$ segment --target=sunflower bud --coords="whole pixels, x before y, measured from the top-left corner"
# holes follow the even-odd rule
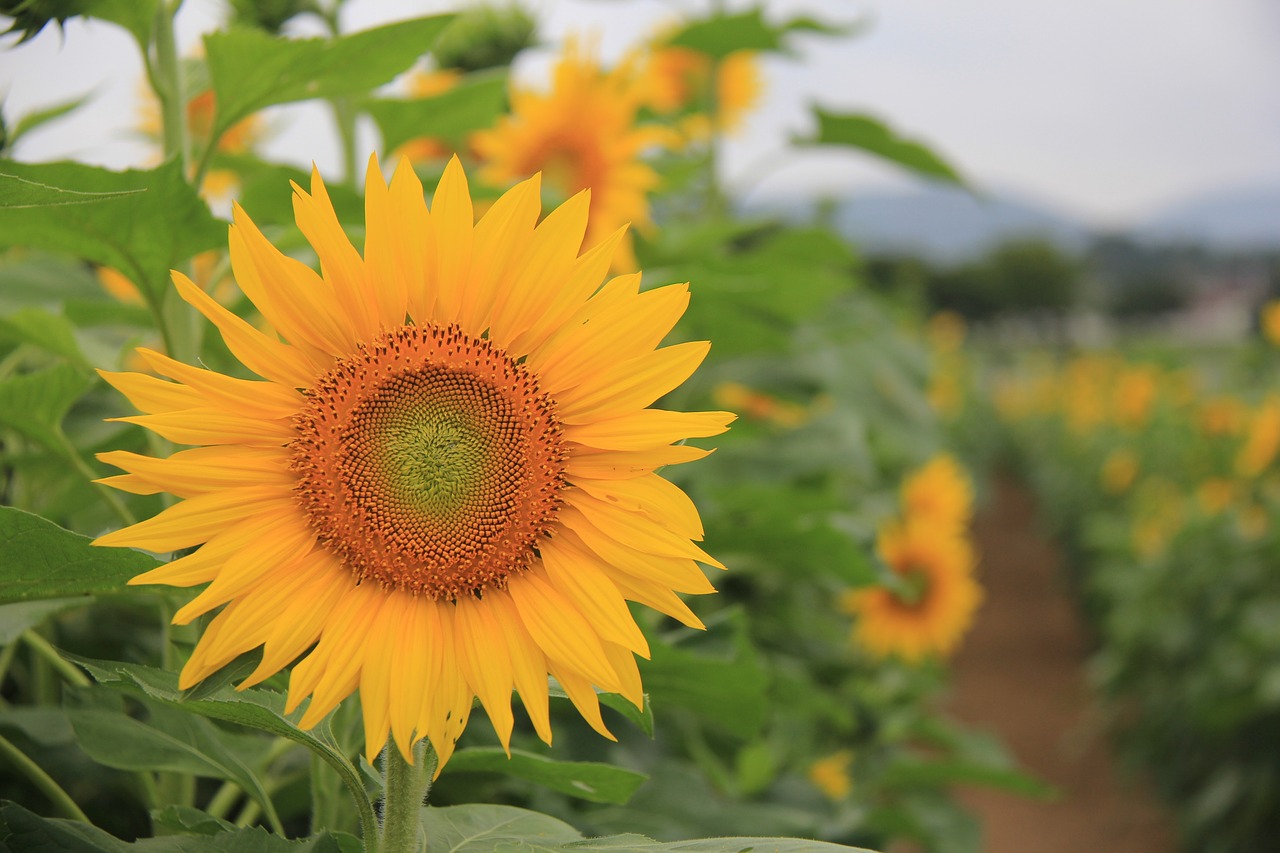
[[[257,28],[277,36],[286,22],[298,15],[308,12],[320,12],[314,0],[229,0],[233,13],[233,23]]]
[[[460,14],[441,35],[433,52],[437,67],[473,71],[508,65],[519,52],[532,44],[536,34],[536,22],[526,9],[514,4],[503,6],[477,6]]]

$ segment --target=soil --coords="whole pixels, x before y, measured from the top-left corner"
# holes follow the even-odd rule
[[[1034,499],[1024,487],[1006,478],[994,478],[990,498],[975,520],[974,533],[981,556],[979,573],[987,594],[975,624],[954,661],[949,711],[971,728],[989,731],[1001,738],[1023,768],[1056,788],[1057,796],[1044,801],[987,789],[961,789],[957,796],[983,820],[985,853],[1173,853],[1177,848],[1171,819],[1161,812],[1144,780],[1118,766],[1108,747],[1099,712],[1086,682],[1087,636],[1062,578],[1059,552],[1038,528]]]

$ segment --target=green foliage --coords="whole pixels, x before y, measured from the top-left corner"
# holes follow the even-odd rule
[[[780,24],[772,24],[765,20],[762,5],[739,13],[720,13],[689,23],[673,35],[668,43],[673,46],[689,48],[719,60],[739,50],[771,52],[788,51],[787,35],[798,32],[832,35],[849,33],[850,29],[830,25],[809,17],[797,17]]]
[[[242,29],[209,34],[205,42],[210,77],[217,101],[217,115],[214,128],[215,139],[238,122],[264,107],[310,99],[363,94],[405,70],[424,52],[452,18],[444,15],[403,21],[332,39],[278,39],[258,30]]]
[[[368,102],[364,107],[381,129],[385,150],[394,151],[408,141],[424,137],[442,140],[457,150],[465,150],[465,138],[471,132],[491,126],[506,107],[507,74],[500,72],[468,74],[454,87],[439,95],[413,100],[393,100],[381,99]]]
[[[464,9],[440,36],[434,47],[433,54],[437,67],[471,72],[508,66],[521,51],[535,43],[537,22],[525,8],[515,3],[508,3],[503,5],[480,4]]]
[[[118,591],[129,578],[160,565],[155,559],[135,550],[94,548],[89,538],[63,529],[36,515],[9,506],[0,506],[0,603],[27,601]]]
[[[167,288],[170,271],[198,252],[224,244],[226,227],[219,223],[187,182],[175,161],[151,170],[118,172],[69,162],[32,165],[3,160],[0,164],[0,174],[69,193],[115,196],[90,203],[34,207],[0,207],[0,247],[21,245],[68,254],[119,270],[158,304]]]
[[[797,136],[792,141],[799,145],[840,145],[860,150],[901,166],[919,175],[958,185],[964,182],[956,171],[929,148],[920,143],[900,136],[882,122],[866,115],[834,113],[816,106],[813,111],[818,123],[817,131],[811,136]]]

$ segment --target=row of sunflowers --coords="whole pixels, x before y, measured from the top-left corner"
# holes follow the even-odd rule
[[[1274,804],[1280,788],[1280,742],[1274,734],[1280,717],[1280,621],[1280,531],[1275,523],[1280,492],[1276,466],[1280,440],[1280,403],[1274,391],[1275,337],[1268,329],[1266,308],[1262,336],[1240,346],[1199,352],[1151,343],[1106,352],[1002,352],[985,345],[962,348],[963,324],[944,315],[931,323],[940,364],[933,391],[968,444],[1011,462],[1035,491],[1044,520],[1067,551],[1069,579],[1096,642],[1090,672],[1122,752],[1145,769],[1176,817],[1187,850],[1235,852],[1270,850],[1279,828]]]
[[[75,105],[14,119],[0,155],[0,299],[0,754],[0,836],[35,850],[490,850],[509,845],[658,851],[695,836],[698,850],[816,850],[911,841],[936,852],[978,850],[981,829],[949,796],[961,781],[1038,791],[991,738],[962,729],[939,710],[947,663],[981,600],[968,528],[973,500],[969,476],[948,453],[926,391],[932,358],[900,308],[859,287],[857,253],[828,229],[739,215],[721,188],[716,152],[759,95],[761,56],[842,31],[815,19],[770,20],[761,8],[682,21],[607,66],[586,37],[568,40],[543,88],[512,79],[509,65],[535,42],[536,23],[517,7],[484,8],[343,32],[341,4],[235,3],[235,25],[205,35],[200,56],[177,58],[171,2],[67,5],[59,19],[90,15],[129,31],[145,59],[159,166],[118,172],[74,162],[43,163],[25,134]],[[340,177],[308,173],[259,153],[281,115],[262,110],[312,98],[328,102],[348,170]],[[810,144],[865,149],[933,176],[955,179],[948,166],[868,117],[818,112]],[[366,169],[354,129],[368,116],[382,138]],[[32,38],[49,22],[19,3],[12,28]],[[298,20],[324,33],[307,39],[287,34]]]

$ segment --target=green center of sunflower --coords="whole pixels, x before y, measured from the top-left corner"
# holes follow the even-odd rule
[[[405,326],[384,335],[334,365],[308,393],[308,403],[296,420],[293,466],[300,476],[296,495],[322,541],[357,577],[441,599],[477,593],[527,567],[536,555],[537,542],[553,525],[564,485],[565,450],[552,403],[525,368],[485,340],[466,335],[455,326],[445,328]]]

